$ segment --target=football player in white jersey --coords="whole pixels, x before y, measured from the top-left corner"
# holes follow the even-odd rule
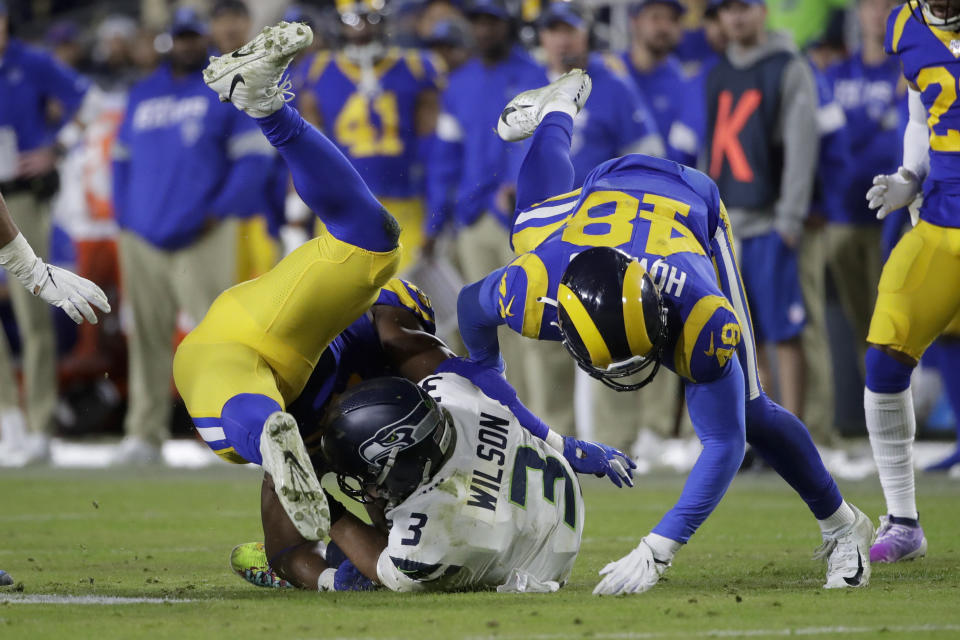
[[[353,387],[328,411],[322,443],[323,454],[346,494],[363,501],[375,496],[386,500],[387,536],[370,526],[333,539],[361,573],[393,591],[442,591],[493,588],[510,591],[556,591],[568,578],[580,547],[584,513],[581,490],[573,470],[559,452],[523,428],[505,406],[489,398],[462,376],[447,372],[427,378],[418,385],[401,378],[377,378]]]

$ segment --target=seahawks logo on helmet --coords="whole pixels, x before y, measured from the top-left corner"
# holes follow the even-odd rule
[[[370,464],[376,466],[381,466],[395,448],[401,450],[416,444],[413,435],[416,429],[415,425],[389,425],[380,429],[375,435],[364,442],[359,449],[360,456]]]

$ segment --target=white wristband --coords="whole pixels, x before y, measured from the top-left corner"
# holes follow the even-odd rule
[[[37,257],[32,248],[20,232],[14,239],[0,249],[0,264],[19,280],[28,290],[35,294],[34,289],[37,284],[37,274],[38,264],[41,271],[43,263],[41,259]]]
[[[642,539],[651,548],[655,559],[663,561],[672,562],[673,557],[683,544],[676,541],[654,533],[651,533]]]
[[[564,450],[564,438],[551,429],[548,433],[545,439],[546,443],[558,452],[562,454]]]

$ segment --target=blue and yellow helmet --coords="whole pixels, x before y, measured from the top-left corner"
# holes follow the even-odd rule
[[[580,368],[609,387],[619,391],[635,390],[649,383],[658,372],[667,335],[667,315],[658,289],[650,276],[638,260],[615,248],[595,247],[575,255],[564,272],[558,290],[558,324],[563,337],[563,343]],[[650,371],[645,377],[638,377],[645,369]]]

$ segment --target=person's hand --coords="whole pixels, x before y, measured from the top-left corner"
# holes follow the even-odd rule
[[[563,455],[575,472],[585,474],[590,473],[600,476],[606,475],[617,487],[621,487],[624,483],[633,488],[633,474],[632,470],[636,468],[636,463],[620,451],[601,443],[579,440],[571,436],[566,436],[564,440]]]
[[[603,578],[593,591],[593,595],[620,595],[645,592],[654,586],[671,563],[655,559],[652,548],[643,539],[638,546],[627,555],[619,560],[607,564],[599,573]]]
[[[34,270],[33,280],[27,287],[31,292],[50,304],[63,309],[75,323],[80,324],[85,319],[92,324],[97,324],[98,319],[90,304],[108,314],[111,308],[104,292],[94,283],[67,270],[44,263],[38,259],[38,265]]]
[[[896,174],[883,174],[875,176],[873,180],[873,185],[867,192],[866,197],[870,209],[877,209],[876,218],[882,220],[891,212],[909,205],[920,191],[920,181],[914,173],[901,166]],[[911,212],[912,223],[917,224]]]
[[[53,147],[43,147],[38,149],[20,153],[18,157],[18,177],[23,178],[31,178],[49,173],[55,169],[57,159],[57,155]]]

